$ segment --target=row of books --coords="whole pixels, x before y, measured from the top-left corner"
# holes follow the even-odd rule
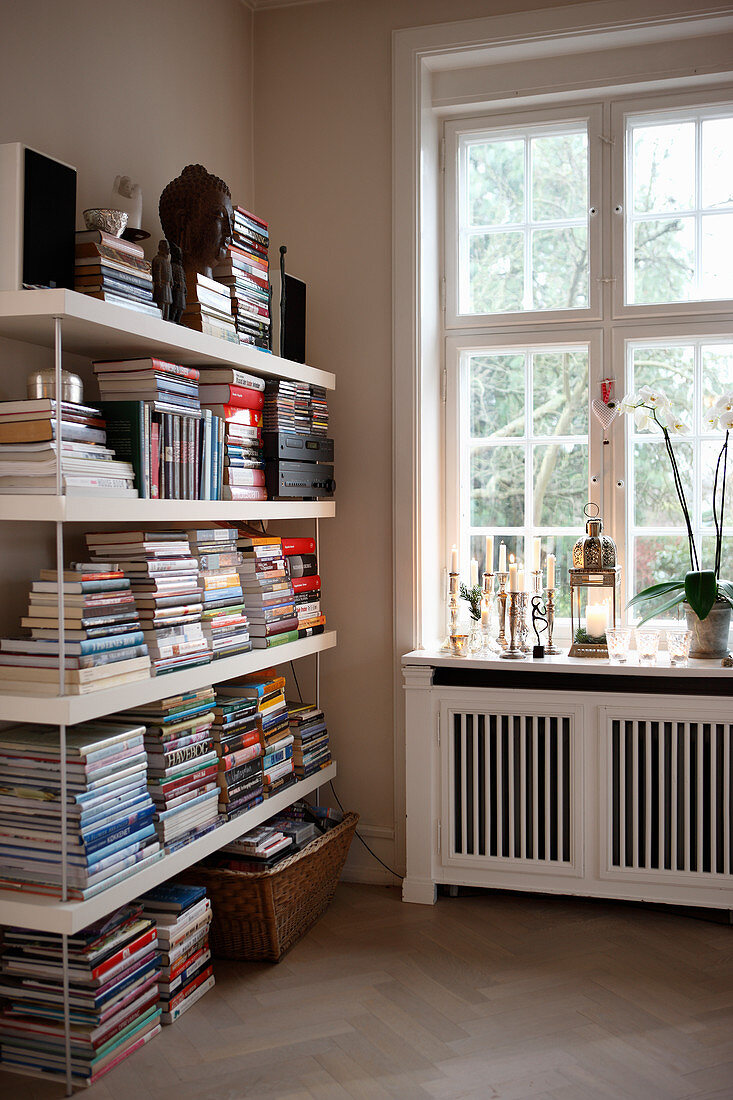
[[[151,263],[145,259],[142,245],[99,230],[85,230],[76,233],[74,289],[89,296],[160,318],[162,313],[153,300],[153,284]]]
[[[59,580],[55,570],[43,570],[32,584],[26,616],[21,619],[22,635],[0,639],[0,690],[16,690],[19,682],[34,694],[57,694],[59,681],[59,584],[64,598],[64,692],[70,695],[81,695],[247,652],[252,648],[265,649],[324,632],[325,618],[321,611],[321,583],[313,538],[285,538],[255,533],[247,526],[189,530],[89,532],[86,537],[90,561],[72,564]]]
[[[82,496],[95,495],[137,497],[139,492],[135,486],[135,472],[130,462],[117,454],[108,437],[107,425],[100,408],[67,401],[61,403],[61,439],[57,439],[56,400],[42,399],[0,402],[0,494],[52,494],[56,492],[58,460],[61,464],[62,489],[67,495]]]
[[[59,897],[63,887],[62,852],[66,851],[66,880],[70,899],[87,900],[213,829],[328,765],[331,759],[328,731],[320,708],[285,702],[285,678],[273,667],[265,671],[179,695],[94,722],[80,724],[68,730],[63,795],[59,740],[42,727],[22,724],[3,731],[0,749],[3,784],[0,794],[0,886]],[[66,831],[61,828],[65,797]]]
[[[269,230],[266,222],[239,206],[233,208],[232,239],[226,251],[226,256],[214,267],[213,276],[229,297],[231,314],[238,342],[252,345],[265,351],[271,348],[270,334],[271,322],[268,248],[269,244]]]
[[[212,907],[203,887],[163,884],[67,939],[69,982],[71,1076],[73,1085],[91,1086],[190,1008],[215,984],[209,941]],[[0,1063],[13,1071],[61,1081],[65,1074],[65,1050],[62,939],[57,934],[5,928],[0,969]]]

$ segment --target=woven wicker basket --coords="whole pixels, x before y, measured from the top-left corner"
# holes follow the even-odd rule
[[[271,869],[255,872],[242,872],[196,865],[184,874],[182,881],[206,886],[213,913],[210,934],[211,951],[216,956],[240,960],[278,960],[322,915],[332,900],[359,818],[357,813],[346,813],[342,822],[311,842],[301,851],[283,860]]]

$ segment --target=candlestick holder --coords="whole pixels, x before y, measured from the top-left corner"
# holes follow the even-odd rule
[[[448,601],[449,623],[448,634],[441,647],[442,651],[449,652],[455,656],[467,656],[469,647],[469,636],[465,631],[461,632],[458,623],[460,608],[458,596],[459,592],[459,573],[450,572]]]
[[[482,617],[481,621],[483,648],[484,652],[495,653],[500,652],[500,647],[492,636],[493,601],[494,589],[494,573],[483,573]]]
[[[509,572],[497,572],[496,577],[499,587],[499,591],[497,596],[499,620],[499,632],[497,642],[500,648],[506,650],[508,645],[505,632],[506,628],[506,604],[509,597],[506,591],[506,586],[509,576]]]
[[[555,593],[555,588],[548,588],[546,602],[547,632],[547,644],[545,647],[545,653],[549,655],[556,655],[561,652],[553,643],[555,611],[555,603],[554,599]]]
[[[544,658],[546,650],[540,639],[540,633],[548,630],[547,613],[546,608],[541,606],[541,595],[537,594],[532,596],[532,627],[537,639],[537,644],[533,646],[532,655],[534,659],[540,659]],[[544,624],[538,627],[538,623]]]
[[[531,592],[533,596],[540,596],[542,593],[542,570],[535,570],[531,572],[532,584]]]
[[[509,605],[509,620],[510,640],[508,648],[500,655],[502,659],[513,659],[518,660],[525,659],[526,654],[521,648],[519,636],[520,616],[520,597],[523,593],[513,592],[508,593]]]

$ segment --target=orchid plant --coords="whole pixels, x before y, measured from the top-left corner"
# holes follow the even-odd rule
[[[726,393],[715,400],[706,418],[707,426],[725,431],[724,440],[717,460],[713,488],[712,510],[716,536],[714,567],[711,571],[701,569],[688,506],[671,438],[688,434],[689,428],[673,408],[670,401],[661,389],[644,385],[637,393],[626,394],[620,405],[620,412],[633,416],[638,430],[661,430],[672,470],[675,487],[684,518],[689,548],[690,568],[685,577],[653,585],[641,591],[629,601],[629,606],[667,598],[662,604],[646,612],[639,625],[677,606],[686,600],[701,621],[705,619],[718,599],[733,607],[733,583],[720,578],[729,438],[733,425],[733,392]]]

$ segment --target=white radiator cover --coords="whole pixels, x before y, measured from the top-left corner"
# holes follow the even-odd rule
[[[610,694],[599,697],[592,692],[434,686],[431,667],[405,665],[407,768],[407,873],[403,887],[404,900],[431,903],[438,884],[481,886],[733,909],[733,701],[722,697]]]

